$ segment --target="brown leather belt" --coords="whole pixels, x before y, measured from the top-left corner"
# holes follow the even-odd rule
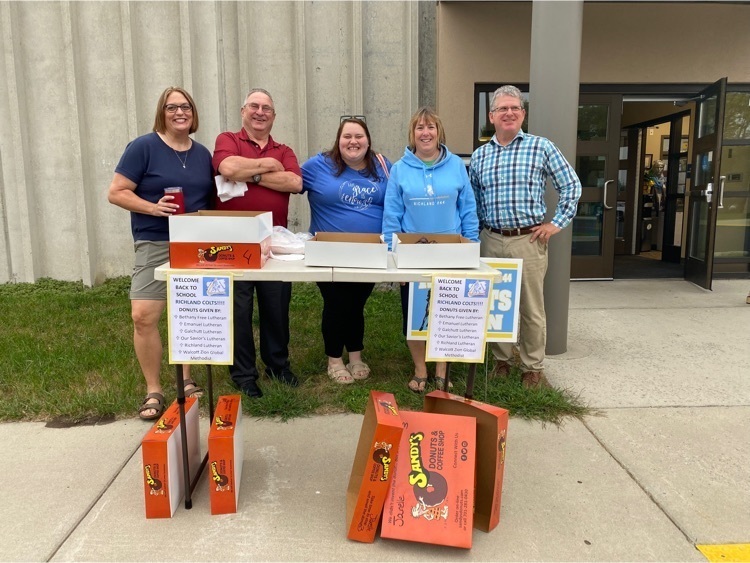
[[[494,233],[499,234],[503,236],[518,236],[527,235],[533,233],[532,228],[541,225],[537,224],[529,227],[516,228],[508,229],[498,229],[488,226],[485,227]]]

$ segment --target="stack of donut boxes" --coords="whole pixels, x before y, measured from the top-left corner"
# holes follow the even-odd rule
[[[382,538],[395,539],[471,549],[473,527],[488,533],[499,524],[509,411],[442,391],[434,391],[425,396],[424,412],[399,411],[393,394],[371,390],[347,490],[347,538],[363,542],[373,542],[380,524]]]

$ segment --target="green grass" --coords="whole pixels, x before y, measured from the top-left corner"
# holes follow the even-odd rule
[[[142,376],[133,351],[127,278],[115,278],[96,288],[86,288],[82,284],[43,279],[34,284],[0,284],[0,347],[3,351],[0,366],[0,421],[62,419],[78,421],[102,417],[134,417],[145,390]],[[290,354],[293,369],[301,381],[300,388],[292,389],[263,377],[260,382],[265,395],[261,400],[243,400],[245,411],[252,416],[288,418],[339,412],[363,413],[370,389],[393,392],[401,409],[420,410],[423,398],[407,389],[406,384],[412,372],[410,356],[400,331],[401,319],[399,295],[387,286],[378,286],[368,302],[366,311],[367,327],[364,356],[372,370],[372,376],[367,380],[344,386],[336,384],[326,376],[326,362],[320,330],[321,297],[315,284],[294,284],[291,311],[291,334]],[[559,424],[566,416],[580,417],[588,413],[587,407],[565,390],[552,389],[526,390],[521,386],[519,374],[508,380],[487,380],[483,365],[478,367],[474,390],[475,399],[507,408],[514,416]],[[214,396],[237,393],[224,366],[213,366]],[[455,394],[464,394],[468,369],[467,364],[454,364],[451,371]],[[174,399],[174,367],[167,363],[165,354],[161,380],[169,402]],[[204,366],[193,366],[193,377],[203,386],[206,381]],[[166,343],[166,322],[163,318],[161,329]]]

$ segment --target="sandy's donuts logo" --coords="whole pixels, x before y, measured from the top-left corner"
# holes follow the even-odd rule
[[[145,479],[150,489],[149,492],[150,495],[163,495],[165,494],[161,480],[160,480],[153,475],[152,468],[150,464],[144,466]]]
[[[204,249],[198,249],[197,251],[199,263],[214,262],[219,258],[230,260],[234,257],[233,253],[234,251],[232,245],[224,244],[222,245],[214,245]]]
[[[214,420],[217,430],[230,430],[233,428],[233,424],[231,420],[227,417],[223,418],[221,415],[217,415]]]
[[[421,445],[425,437],[421,431],[410,434],[409,441],[409,452],[411,471],[408,476],[408,481],[412,488],[417,501],[416,505],[412,507],[412,517],[417,518],[423,517],[427,520],[447,520],[449,508],[446,502],[448,490],[448,484],[445,478],[439,473],[435,471],[428,471],[424,464],[421,449]]]
[[[228,477],[224,474],[220,472],[219,467],[216,461],[211,463],[211,480],[215,483],[216,487],[216,491],[221,492],[227,491],[231,491],[231,486]],[[221,464],[223,470],[224,462],[222,459]]]
[[[392,445],[386,442],[375,442],[374,446],[373,459],[376,463],[382,465],[383,469],[380,481],[387,481],[389,476],[392,459],[390,455],[390,452]]]
[[[346,181],[341,184],[339,188],[339,197],[341,202],[358,210],[365,210],[372,205],[380,190],[379,186],[373,182],[364,179],[360,182]]]
[[[155,434],[159,434],[170,433],[174,428],[174,418],[169,418],[163,417],[157,422],[154,432]]]

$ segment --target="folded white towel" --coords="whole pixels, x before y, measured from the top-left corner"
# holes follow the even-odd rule
[[[217,189],[217,194],[221,202],[225,202],[232,198],[242,196],[247,190],[247,184],[244,182],[234,182],[228,180],[221,175],[217,175],[215,178],[215,182]]]

